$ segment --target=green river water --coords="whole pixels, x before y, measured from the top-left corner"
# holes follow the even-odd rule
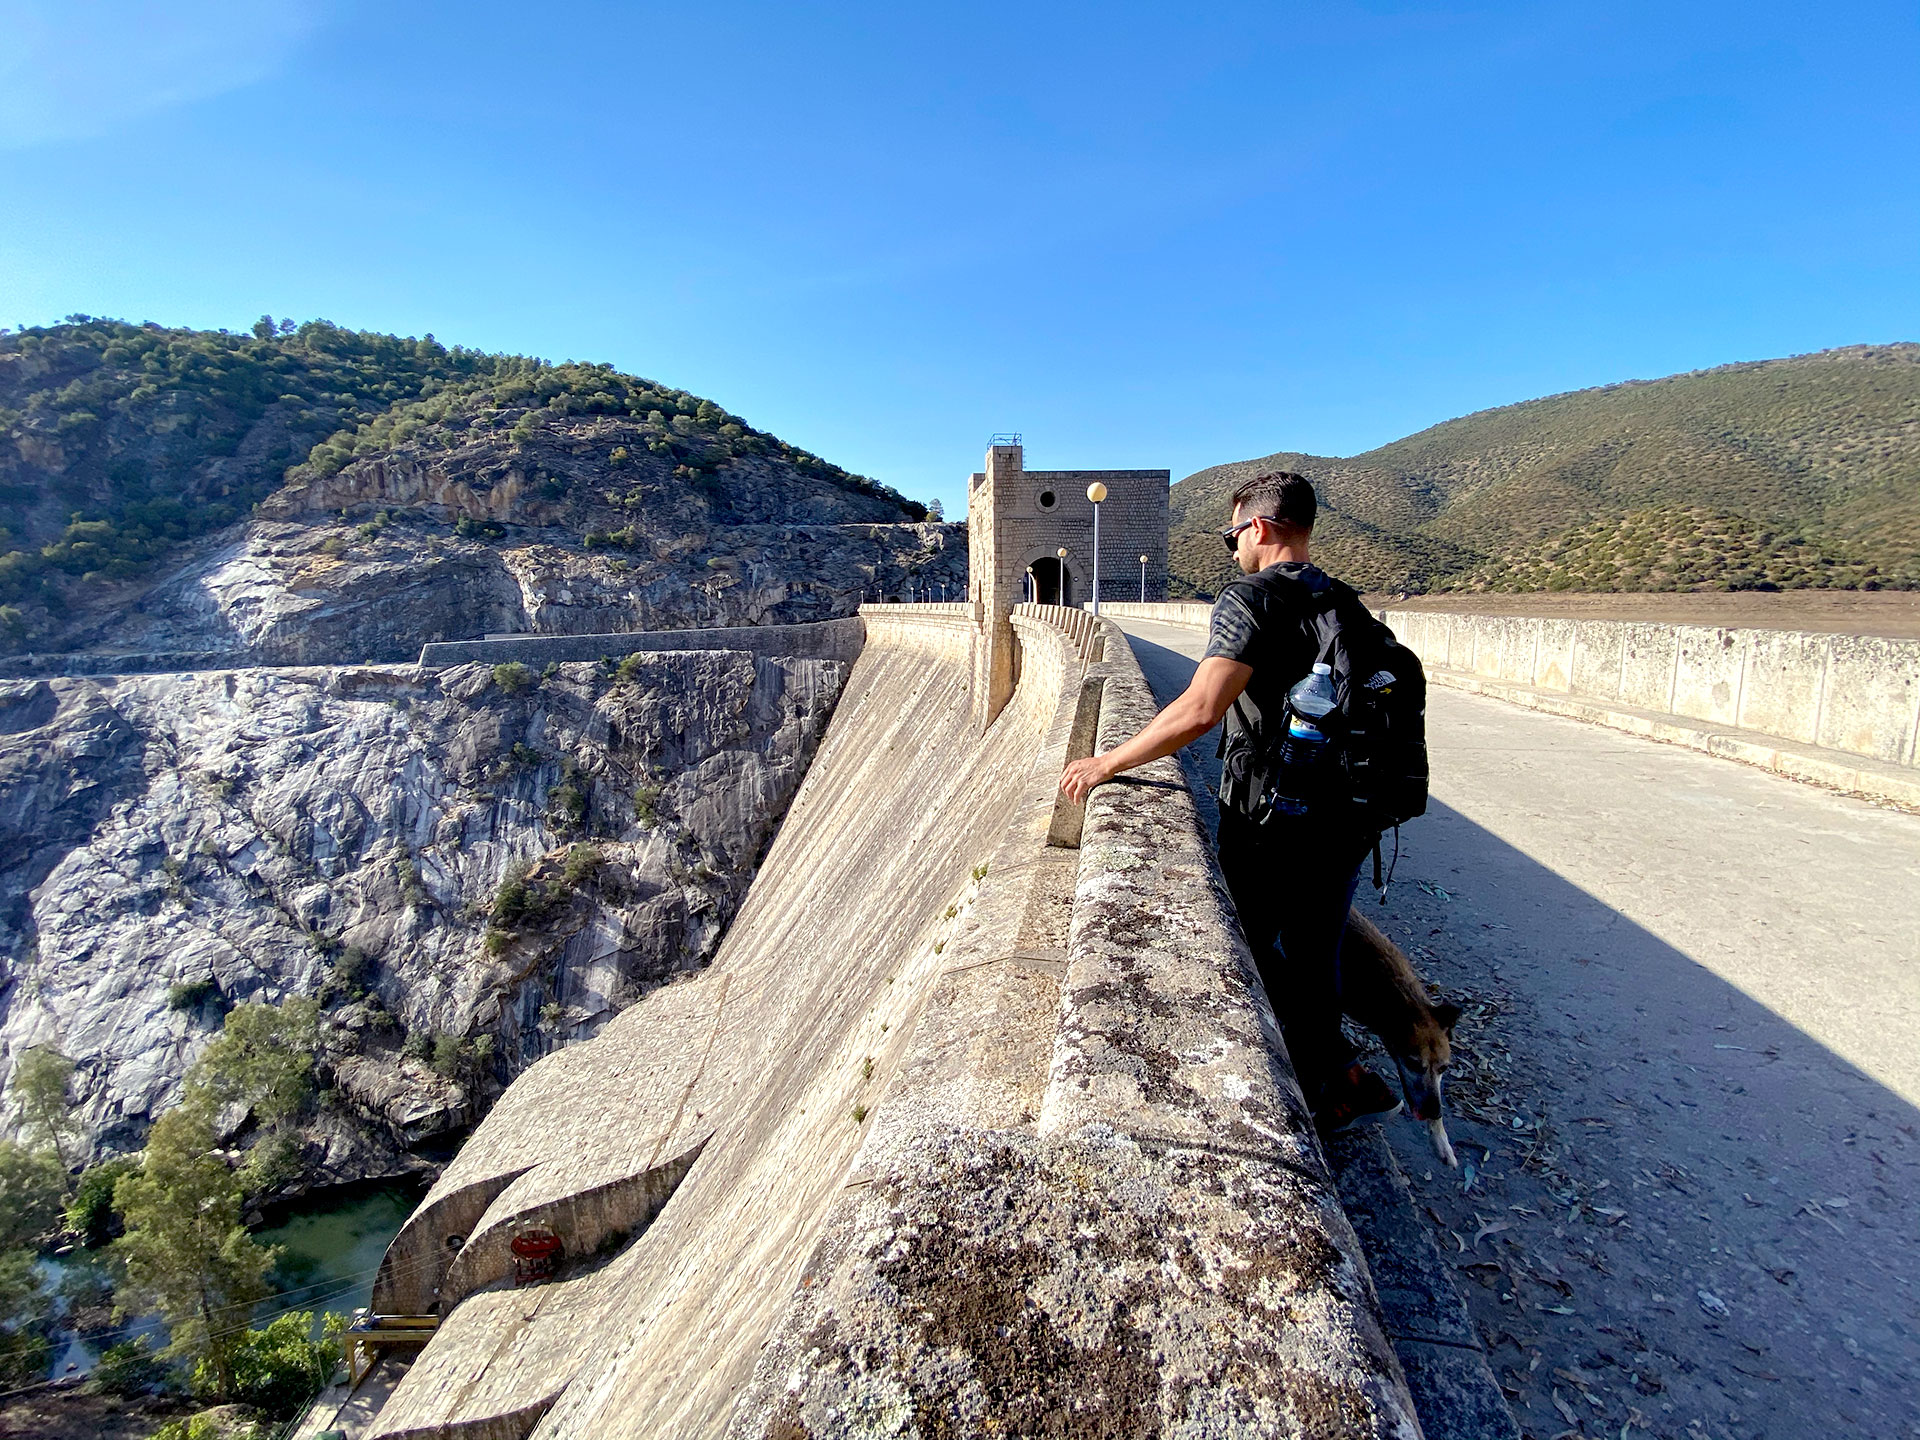
[[[329,1312],[348,1313],[369,1303],[375,1275],[386,1248],[424,1192],[419,1186],[382,1183],[336,1189],[286,1208],[274,1216],[274,1223],[253,1232],[261,1244],[282,1247],[283,1252],[268,1280],[277,1292],[258,1306],[252,1319],[256,1327],[289,1310],[313,1311],[317,1328],[320,1316]],[[164,1329],[156,1318],[147,1317],[116,1328],[113,1334],[90,1337],[66,1329],[57,1338],[53,1376],[84,1373],[91,1369],[101,1349],[133,1334],[147,1334],[163,1341]],[[50,1284],[84,1269],[93,1262],[78,1253],[41,1262]]]

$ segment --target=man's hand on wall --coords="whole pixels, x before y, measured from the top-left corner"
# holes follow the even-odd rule
[[[1121,773],[1176,752],[1218,724],[1236,697],[1244,690],[1254,671],[1246,664],[1219,656],[1203,658],[1187,690],[1156,715],[1140,733],[1104,754],[1070,762],[1064,770],[1059,789],[1076,802],[1084,802],[1091,789]]]
[[[1117,769],[1109,763],[1109,755],[1100,755],[1074,761],[1065,766],[1059,789],[1076,803],[1084,803],[1092,788],[1112,778]]]

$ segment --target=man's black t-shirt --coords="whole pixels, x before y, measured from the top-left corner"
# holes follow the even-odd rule
[[[1286,602],[1294,588],[1256,585],[1250,577],[1230,581],[1219,594],[1211,614],[1209,640],[1203,658],[1221,657],[1248,665],[1254,670],[1238,707],[1229,710],[1225,723],[1230,734],[1241,728],[1240,709],[1244,709],[1260,739],[1263,723],[1278,724],[1289,690],[1308,673],[1318,654],[1318,641],[1303,620],[1301,607]],[[1259,573],[1299,581],[1316,590],[1332,582],[1310,563],[1283,561]]]

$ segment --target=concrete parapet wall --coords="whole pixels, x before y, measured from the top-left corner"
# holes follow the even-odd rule
[[[964,604],[933,604],[870,604],[861,606],[860,619],[865,624],[868,643],[880,648],[908,651],[963,665],[969,664],[974,630],[969,617],[970,607]]]
[[[1827,634],[1622,622],[1457,614],[1426,610],[1386,610],[1381,614],[1425,663],[1487,679],[1738,729],[1899,766],[1920,766],[1920,642]]]
[[[1110,601],[1102,599],[1101,615],[1118,619],[1134,619],[1205,627],[1209,623],[1212,607],[1210,603],[1194,602],[1177,602],[1147,603]]]
[[[868,604],[861,607],[861,613],[898,613],[906,616],[921,617],[954,617],[971,618],[972,606],[965,601],[955,602],[888,602]]]
[[[595,661],[603,657],[620,658],[633,653],[687,650],[731,650],[791,658],[853,661],[860,653],[864,628],[861,619],[850,617],[802,624],[577,635],[529,635],[426,644],[417,662],[422,668],[444,668],[471,663],[499,664],[515,661],[537,667],[553,662]],[[965,610],[964,606],[877,607],[922,610]]]

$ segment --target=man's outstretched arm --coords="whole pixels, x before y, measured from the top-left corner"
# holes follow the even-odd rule
[[[1091,789],[1118,774],[1177,751],[1218,724],[1234,700],[1242,693],[1253,673],[1252,666],[1217,656],[1201,660],[1188,688],[1154,717],[1138,734],[1109,752],[1070,763],[1065,769],[1059,788],[1075,801],[1084,801]]]

